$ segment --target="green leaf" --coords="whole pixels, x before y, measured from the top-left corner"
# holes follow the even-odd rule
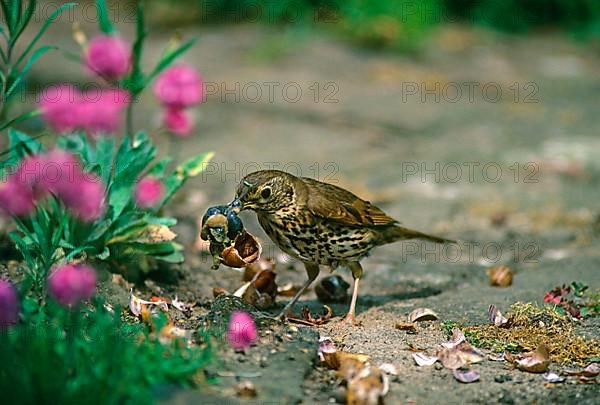
[[[40,137],[33,138],[24,133],[11,128],[9,131],[9,156],[6,165],[15,165],[24,157],[39,153],[44,149],[41,143],[36,140]]]
[[[136,38],[133,47],[133,54],[132,71],[129,80],[129,85],[134,97],[141,92],[146,85],[146,81],[142,69],[142,64],[143,46],[146,35],[145,23],[143,5],[143,0],[137,1],[136,16]]]
[[[24,13],[19,20],[14,33],[11,37],[9,46],[13,47],[18,39],[29,23],[36,7],[36,0],[30,0],[27,8]]]
[[[107,247],[105,247],[103,251],[99,254],[98,253],[97,258],[101,260],[105,260],[110,257],[110,249]]]
[[[167,255],[153,256],[155,259],[169,263],[176,264],[183,263],[185,259],[184,255],[181,251],[176,251]]]
[[[27,264],[31,270],[36,269],[36,263],[33,258],[30,251],[30,244],[26,242],[19,234],[16,230],[9,233],[9,237],[15,242],[17,248],[21,253]]]
[[[155,211],[160,210],[184,184],[189,178],[194,177],[201,173],[206,168],[206,164],[213,158],[215,152],[207,152],[191,158],[176,168],[174,172],[165,179],[165,195],[161,203]]]
[[[100,175],[104,183],[109,186],[112,175],[113,161],[115,157],[115,141],[113,137],[109,136],[101,136],[96,141],[96,150],[95,163],[100,167]]]
[[[96,0],[96,5],[98,14],[99,24],[100,29],[103,33],[110,34],[116,31],[110,19],[108,9],[105,0]]]
[[[5,18],[8,30],[11,35],[15,32],[18,21],[19,13],[18,6],[20,6],[20,2],[9,0],[1,0],[1,5]]]
[[[169,227],[175,226],[178,222],[179,221],[175,218],[165,217],[150,217],[148,220],[148,224],[155,225],[163,225]]]
[[[30,111],[22,114],[0,125],[0,131],[1,131],[9,127],[19,123],[40,115],[41,114],[41,110],[37,109],[36,110]]]
[[[171,162],[173,160],[172,157],[167,156],[160,159],[153,167],[148,170],[147,175],[152,176],[153,176],[160,179],[160,178],[164,177],[165,172],[168,166]]]
[[[16,89],[19,84],[20,84],[24,77],[31,68],[36,61],[43,55],[51,50],[59,49],[55,46],[44,46],[37,49],[32,55],[9,88],[4,96],[8,99]]]
[[[78,4],[72,2],[61,5],[55,12],[53,12],[44,23],[41,28],[22,54],[21,55],[16,62],[14,66],[17,67],[19,66],[35,46],[39,40],[44,34],[48,28],[60,15],[64,11],[73,7]]]
[[[178,58],[194,46],[197,41],[197,38],[194,38],[187,41],[178,47],[172,50],[167,51],[163,56],[147,79],[151,82],[165,69],[169,66]]]

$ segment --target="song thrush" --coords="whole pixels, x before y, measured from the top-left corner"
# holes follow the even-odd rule
[[[448,239],[430,235],[400,226],[397,221],[387,215],[379,208],[340,187],[308,178],[295,176],[285,172],[276,170],[262,170],[247,175],[240,183],[237,189],[235,199],[228,207],[235,212],[248,209],[256,212],[260,224],[268,236],[281,250],[303,262],[309,278],[283,310],[281,316],[288,314],[294,304],[306,289],[318,276],[320,264],[334,269],[339,266],[346,266],[351,270],[354,280],[353,292],[349,311],[345,319],[354,322],[355,311],[359,282],[363,272],[360,262],[374,247],[402,240],[418,238],[438,243],[455,242]]]

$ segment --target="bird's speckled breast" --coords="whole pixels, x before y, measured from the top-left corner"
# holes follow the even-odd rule
[[[295,210],[288,207],[274,213],[257,213],[259,222],[269,237],[284,252],[303,261],[328,266],[334,268],[347,262],[359,260],[366,256],[375,245],[373,231],[367,228],[346,226],[338,223],[314,216],[306,210]]]

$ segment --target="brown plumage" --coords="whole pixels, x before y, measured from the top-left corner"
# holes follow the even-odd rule
[[[355,280],[353,296],[347,319],[354,320],[354,312],[358,289],[358,282],[362,275],[362,268],[359,262],[375,247],[401,240],[418,238],[438,243],[455,242],[403,227],[377,207],[340,187],[308,178],[294,176],[285,172],[274,170],[264,170],[249,174],[240,183],[236,192],[236,199],[231,205],[236,208],[254,210],[257,214],[259,222],[267,234],[283,251],[300,260],[305,264],[309,279],[294,298],[284,307],[284,314],[289,310],[302,293],[318,275],[320,264],[335,268],[341,265],[349,267]]]

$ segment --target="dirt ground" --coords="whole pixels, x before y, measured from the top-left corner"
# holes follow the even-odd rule
[[[340,328],[336,320],[317,328],[263,322],[258,343],[244,355],[223,347],[220,362],[210,371],[219,382],[202,392],[165,389],[160,395],[168,403],[236,403],[319,404],[343,402],[334,373],[316,365],[317,336],[330,336],[345,350],[369,354],[376,364],[387,362],[399,367],[384,401],[389,404],[536,403],[597,403],[598,384],[577,384],[574,378],[559,384],[547,384],[541,376],[510,369],[506,363],[487,361],[476,365],[482,380],[472,384],[459,384],[447,369],[415,366],[409,346],[416,346],[430,352],[447,338],[441,325],[444,320],[478,325],[487,322],[487,308],[491,303],[506,311],[516,301],[540,303],[547,289],[576,280],[600,288],[599,223],[600,206],[599,119],[600,58],[586,46],[553,36],[512,37],[458,26],[441,27],[418,57],[401,56],[354,48],[333,38],[287,28],[268,28],[254,24],[181,30],[184,36],[199,35],[199,44],[184,58],[201,70],[212,94],[197,110],[198,134],[173,143],[166,132],[156,131],[152,134],[162,148],[183,157],[211,149],[217,153],[206,174],[189,183],[181,198],[167,209],[182,221],[176,229],[188,252],[185,264],[135,288],[143,297],[158,294],[198,303],[188,325],[197,326],[210,319],[215,307],[211,290],[216,286],[232,291],[241,284],[240,273],[230,269],[210,270],[211,258],[194,248],[198,219],[209,206],[231,201],[236,183],[250,170],[273,167],[336,183],[373,202],[408,226],[472,243],[458,258],[430,245],[405,243],[381,248],[362,263],[366,273],[357,307],[359,327]],[[265,255],[278,257],[278,283],[301,283],[306,277],[300,264],[284,259],[258,228],[253,214],[242,215],[250,230],[262,238]],[[84,80],[76,64],[49,70],[49,60],[34,69],[38,83]],[[435,309],[441,320],[420,324],[414,336],[393,327],[418,306]],[[148,91],[136,107],[135,123],[139,129],[158,126],[159,106]],[[512,286],[504,289],[489,286],[485,270],[494,264],[507,264],[517,272]],[[235,383],[248,379],[256,385],[258,396],[250,400],[236,397]],[[156,58],[170,37],[153,31],[147,59]],[[577,333],[600,339],[598,318],[582,321]],[[107,282],[104,288],[116,303],[127,303],[127,290]],[[315,312],[323,308],[312,290],[301,301]],[[51,28],[58,41],[70,42],[65,26]],[[343,316],[347,303],[332,306],[336,316]],[[121,28],[126,36],[133,28],[125,25]],[[349,272],[339,272],[349,282]],[[303,95],[295,102],[297,88]],[[279,309],[286,299],[278,298]],[[276,88],[270,98],[269,86]]]

